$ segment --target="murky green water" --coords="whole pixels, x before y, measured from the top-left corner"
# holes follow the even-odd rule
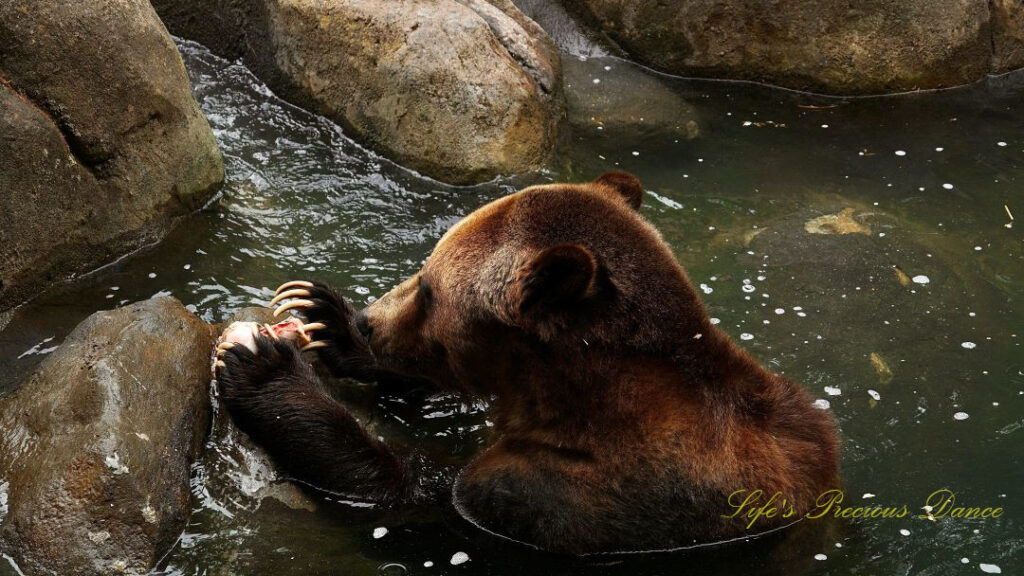
[[[678,125],[696,121],[697,139],[666,128],[664,100],[627,92],[644,121],[631,128],[599,116],[572,129],[548,173],[468,188],[447,187],[403,170],[352,143],[332,124],[278,100],[240,65],[224,62],[194,44],[182,47],[200,105],[209,117],[226,157],[228,182],[219,201],[181,225],[164,242],[68,286],[49,291],[0,322],[0,390],[9,390],[87,314],[161,293],[176,296],[207,321],[221,321],[240,307],[267,301],[279,282],[312,276],[341,287],[353,300],[367,302],[417,269],[443,231],[473,209],[530,182],[589,178],[615,167],[635,172],[648,186],[643,213],[661,229],[724,329],[773,369],[787,374],[829,403],[841,424],[847,505],[908,506],[908,518],[812,523],[785,534],[703,549],[659,554],[568,559],[527,550],[487,537],[441,506],[389,512],[303,498],[290,492],[218,416],[205,457],[194,467],[194,516],[179,544],[160,565],[171,574],[335,574],[467,573],[489,574],[974,574],[990,563],[1007,575],[1024,572],[1024,407],[1022,227],[1005,209],[1024,220],[1024,80],[1009,78],[953,92],[849,101],[826,99],[754,86],[664,79],[680,106]],[[466,406],[446,395],[414,401],[380,394],[370,385],[340,384],[339,394],[365,414],[376,431],[436,462],[440,480],[487,441],[486,406]],[[576,90],[627,90],[638,71],[619,61],[597,59],[573,65]],[[955,491],[958,505],[1004,507],[999,519],[916,519],[929,494],[943,487]],[[806,232],[806,221],[845,210],[869,234],[825,235]],[[450,559],[461,551],[470,561],[454,567]]]

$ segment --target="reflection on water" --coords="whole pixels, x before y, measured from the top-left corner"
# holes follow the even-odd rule
[[[609,167],[630,170],[641,177],[649,190],[642,213],[661,229],[722,327],[767,365],[803,383],[838,415],[844,440],[843,471],[848,506],[907,505],[912,515],[902,519],[819,522],[750,542],[668,554],[569,559],[542,554],[491,539],[452,515],[445,505],[392,512],[308,497],[276,478],[260,452],[239,439],[219,414],[206,453],[193,472],[194,518],[162,567],[172,574],[444,573],[675,574],[683,571],[719,574],[975,573],[998,565],[1003,574],[1021,573],[1024,548],[1022,438],[1024,395],[1021,223],[1011,223],[1010,214],[1024,214],[1019,181],[1024,174],[1024,88],[1018,78],[946,93],[857,100],[826,99],[748,85],[661,79],[667,89],[648,102],[642,93],[595,95],[635,99],[627,120],[578,114],[549,173],[466,188],[450,188],[403,170],[350,142],[333,124],[275,99],[244,67],[219,60],[195,44],[181,44],[196,94],[226,154],[228,182],[219,200],[178,227],[165,241],[73,284],[49,291],[0,322],[0,390],[11,389],[88,314],[160,293],[174,295],[207,321],[222,321],[238,308],[267,301],[279,282],[313,276],[341,287],[348,298],[367,303],[418,268],[440,235],[459,218],[486,202],[534,181],[591,178]],[[455,397],[402,398],[364,385],[339,384],[338,392],[377,433],[413,448],[441,483],[489,440],[486,406],[466,406]],[[953,489],[962,505],[1005,507],[1001,519],[917,519],[928,495],[940,488]],[[645,73],[613,58],[573,64],[574,91],[597,85],[625,91],[634,83],[614,80]],[[680,112],[680,131],[649,126],[671,100]]]

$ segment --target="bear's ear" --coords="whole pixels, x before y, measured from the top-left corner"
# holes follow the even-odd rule
[[[528,324],[541,320],[545,316],[583,300],[595,291],[599,266],[591,250],[577,244],[563,244],[544,249],[520,269],[509,293],[510,312],[516,324],[520,324],[524,321]]]
[[[641,182],[634,175],[621,171],[610,171],[603,174],[595,180],[595,183],[610,188],[626,199],[627,203],[635,209],[639,209],[641,204],[644,192]]]

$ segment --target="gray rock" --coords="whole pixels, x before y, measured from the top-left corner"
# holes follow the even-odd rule
[[[0,548],[30,574],[146,574],[181,534],[190,512],[189,468],[198,454],[209,425],[210,354],[215,332],[173,298],[163,297],[92,315],[78,326],[17,392],[0,400],[0,486],[5,486],[5,510],[0,516]]]
[[[993,24],[993,54],[992,71],[996,73],[1003,73],[1024,67],[1024,6],[1018,0],[991,0],[990,5],[992,10]]]
[[[239,58],[281,96],[339,122],[349,133],[403,165],[446,182],[464,184],[542,167],[554,142],[563,112],[559,56],[548,36],[507,0],[413,0],[402,2],[239,0],[208,2],[201,0],[156,0],[153,4],[173,33],[198,41],[226,58]]]
[[[146,0],[34,2],[15,0],[0,2],[0,311],[25,300],[46,285],[105,264],[161,236],[175,219],[203,206],[223,178],[222,160],[211,131],[192,96],[182,62],[169,35]]]
[[[958,85],[977,81],[991,70],[993,56],[993,19],[988,0],[914,0],[896,3],[886,0],[804,2],[797,0],[770,2],[737,2],[726,0],[673,0],[654,2],[631,0],[564,0],[566,4],[597,26],[633,58],[656,69],[682,75],[760,81],[792,88],[839,94],[873,94]],[[1019,22],[1021,9],[1019,2],[995,2]]]

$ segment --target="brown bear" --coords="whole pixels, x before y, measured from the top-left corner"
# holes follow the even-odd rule
[[[754,530],[783,525],[809,512],[819,494],[838,485],[838,442],[835,422],[829,412],[814,407],[811,395],[787,379],[764,369],[713,324],[686,275],[657,231],[637,213],[644,191],[633,175],[612,171],[589,183],[536,185],[490,203],[467,216],[443,236],[422,270],[360,312],[322,283],[295,281],[281,286],[273,303],[287,301],[277,310],[297,309],[311,322],[312,348],[335,375],[369,379],[395,374],[426,379],[442,387],[491,400],[494,442],[459,474],[453,489],[455,507],[464,517],[486,530],[548,550],[578,553],[674,548],[750,534],[746,513],[734,514],[744,491],[764,490],[765,498],[778,492],[779,515],[758,521]],[[243,346],[222,345],[216,373],[221,394],[237,424],[265,447],[282,470],[323,489],[392,504],[416,499],[416,484],[406,464],[382,442],[369,436],[352,416],[324,391],[313,369],[291,342],[260,336],[255,353]]]

